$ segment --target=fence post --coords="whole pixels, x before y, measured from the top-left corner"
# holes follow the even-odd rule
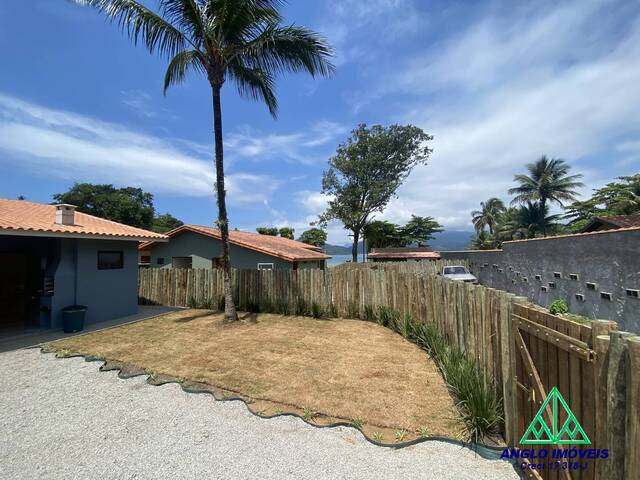
[[[606,463],[608,472],[607,478],[613,480],[622,480],[624,474],[625,436],[627,387],[626,382],[626,370],[628,362],[626,340],[631,334],[624,332],[613,331],[610,335],[609,362],[607,376],[607,422],[606,426],[607,436],[607,443],[609,447],[609,459]]]
[[[594,384],[595,404],[595,414],[594,418],[595,422],[595,437],[592,441],[595,448],[607,448],[607,433],[606,429],[607,409],[607,384],[609,357],[610,335],[598,335],[594,341],[594,349],[596,353],[595,366],[595,380]],[[607,468],[606,463],[601,461],[594,464],[596,480],[605,478]],[[595,327],[595,321],[593,326]]]
[[[626,376],[627,394],[626,409],[627,407],[626,422],[625,467],[625,479],[631,480],[640,478],[640,457],[639,453],[640,447],[640,335],[627,339],[628,361]]]

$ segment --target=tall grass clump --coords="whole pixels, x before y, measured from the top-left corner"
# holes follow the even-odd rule
[[[330,318],[334,318],[338,317],[338,314],[336,306],[332,303],[331,303],[327,306],[326,311],[326,315]]]
[[[296,302],[295,309],[295,315],[298,316],[310,316],[310,310],[305,300],[301,298],[298,298]]]
[[[376,323],[377,319],[375,308],[371,305],[365,305],[363,309],[362,319],[366,321],[371,321]]]
[[[477,442],[486,436],[499,432],[503,420],[502,413],[502,404],[493,387],[492,382],[487,379],[474,363],[465,357],[464,353],[457,348],[449,346],[446,340],[437,330],[435,326],[426,324],[414,324],[412,336],[414,341],[421,347],[427,350],[439,367],[448,386],[458,400],[458,407],[462,416],[470,441]]]
[[[187,305],[189,308],[198,309],[212,310],[214,309],[213,305],[214,303],[212,299],[208,297],[198,300],[195,296],[191,296],[188,300]]]
[[[347,318],[356,319],[360,318],[360,312],[359,307],[356,303],[352,302],[348,302],[350,303],[347,306]]]
[[[314,301],[311,305],[311,316],[316,319],[321,318],[324,316],[324,308],[318,303]]]

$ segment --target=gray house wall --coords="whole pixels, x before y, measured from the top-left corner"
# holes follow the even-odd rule
[[[132,241],[77,239],[52,239],[58,245],[56,258],[48,265],[47,275],[53,275],[55,284],[53,296],[45,298],[51,312],[50,327],[60,327],[62,323],[62,308],[75,304],[88,306],[85,323],[93,323],[137,313],[137,280],[138,242]],[[123,251],[123,269],[98,270],[98,251]]]
[[[222,244],[220,240],[190,231],[186,231],[172,237],[169,242],[155,244],[150,251],[150,267],[159,268],[172,268],[172,257],[185,257],[190,256],[192,260],[192,268],[208,269],[212,267],[212,259],[222,256]],[[230,249],[230,256],[232,267],[238,269],[257,269],[259,263],[273,263],[275,269],[290,269],[294,266],[291,262],[246,248],[231,244]],[[311,262],[298,262],[298,269],[320,267],[317,261]],[[164,258],[164,265],[158,263],[158,258]]]
[[[28,236],[2,236],[0,238],[0,251],[17,252],[27,255],[29,267],[27,275],[29,294],[35,297],[35,301],[30,303],[28,314],[31,324],[46,327],[58,328],[62,326],[62,309],[67,306],[78,304],[88,306],[85,323],[93,323],[137,313],[138,241],[102,240]],[[98,251],[123,251],[123,269],[98,270]],[[41,295],[42,286],[41,276],[53,278],[53,295]]]
[[[593,318],[616,320],[619,329],[640,333],[640,298],[629,295],[626,290],[640,290],[640,231],[609,231],[593,234],[541,239],[521,242],[505,243],[502,250],[486,251],[440,252],[443,259],[466,259],[481,284],[527,297],[536,304],[547,306],[556,299],[564,299],[568,304],[571,312]],[[603,293],[611,294],[611,299],[603,298]],[[589,288],[588,283],[596,287]]]

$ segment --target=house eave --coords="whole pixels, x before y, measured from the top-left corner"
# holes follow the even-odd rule
[[[54,232],[34,230],[26,230],[0,229],[0,235],[22,236],[35,237],[67,238],[78,239],[112,240],[124,241],[147,242],[151,240],[154,242],[168,242],[169,238],[159,238],[149,239],[148,237],[128,236],[99,234],[68,232]]]

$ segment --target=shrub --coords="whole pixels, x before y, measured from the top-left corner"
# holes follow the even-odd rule
[[[276,305],[275,308],[275,312],[282,315],[289,315],[291,311],[289,307],[289,303],[285,301],[281,300],[279,300]]]
[[[362,319],[368,321],[376,321],[376,313],[374,307],[370,305],[365,305],[363,309],[363,312]]]
[[[327,312],[326,313],[328,317],[332,318],[336,318],[338,315],[337,309],[333,303],[330,303],[327,308]]]
[[[386,327],[391,325],[392,318],[392,310],[388,307],[382,305],[378,307],[378,313],[376,317],[378,323],[381,325]]]
[[[569,313],[569,308],[567,304],[564,300],[560,299],[555,299],[549,306],[549,311],[550,313],[555,315],[560,314],[564,314]]]
[[[217,304],[218,308],[218,311],[224,311],[225,309],[225,297],[224,295],[220,295],[218,298]]]
[[[360,318],[360,314],[358,305],[354,302],[350,302],[347,306],[347,318],[356,319]]]
[[[322,318],[324,314],[324,310],[322,306],[316,302],[314,301],[311,306],[311,315],[315,318]]]
[[[190,296],[188,300],[187,305],[188,307],[194,309],[198,308],[197,305],[198,303],[195,297],[194,296]]]
[[[298,298],[296,302],[295,311],[295,315],[300,316],[309,316],[310,312],[309,313],[309,309],[305,300],[301,298]]]

